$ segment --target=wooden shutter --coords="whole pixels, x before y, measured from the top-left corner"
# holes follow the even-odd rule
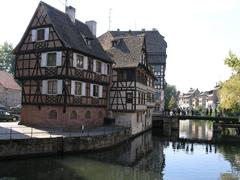
[[[75,95],[75,81],[71,81],[71,95]]]
[[[103,88],[104,87],[100,85],[99,88],[99,97],[102,98]]]
[[[86,56],[84,56],[83,64],[83,68],[87,70],[88,68],[88,57]]]
[[[42,53],[41,56],[41,67],[46,67],[47,63],[47,53]]]
[[[93,59],[93,72],[96,72],[96,61],[97,60]]]
[[[63,80],[57,80],[57,94],[62,94],[62,88]]]
[[[101,62],[101,74],[105,74],[105,63]]]
[[[82,82],[82,96],[86,96],[86,83],[84,82]]]
[[[48,86],[47,88],[48,84],[48,81],[46,80],[42,80],[42,94],[47,94],[47,90]]]
[[[35,42],[36,41],[37,31],[38,30],[32,30],[32,42]]]
[[[90,96],[93,97],[93,84],[90,84]]]
[[[76,67],[77,59],[77,54],[75,53],[73,53],[73,67]]]
[[[44,31],[44,40],[49,40],[49,28],[45,28]]]
[[[62,62],[62,52],[60,51],[58,52],[56,52],[56,66],[61,66]]]

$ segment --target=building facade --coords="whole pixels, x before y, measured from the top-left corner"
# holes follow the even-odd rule
[[[166,60],[167,56],[166,52],[167,44],[162,35],[155,29],[148,31],[142,29],[142,31],[119,31],[121,30],[114,31],[109,31],[105,33],[98,38],[100,41],[104,49],[109,49],[111,46],[111,42],[113,39],[130,36],[135,36],[143,34],[145,35],[146,51],[146,55],[148,62],[148,64],[152,66],[154,70],[154,74],[156,78],[154,81],[154,88],[156,89],[155,96],[155,111],[163,111],[164,107],[164,89],[166,84],[165,80]]]
[[[12,75],[4,71],[0,71],[0,104],[5,105],[3,106],[9,107],[19,105],[21,104],[21,87],[17,84]]]
[[[96,37],[96,22],[90,21],[85,24],[75,19],[75,9],[72,7],[66,7],[66,12],[64,13],[45,3],[40,2],[20,42],[14,50],[16,57],[16,66],[15,77],[22,85],[22,124],[47,127],[62,127],[69,128],[90,127],[102,125],[107,113],[108,97],[108,93],[111,80],[112,66],[112,61],[104,51]]]
[[[198,98],[200,94],[200,91],[197,89],[190,88],[190,90],[186,93],[184,93],[180,94],[179,98],[178,107],[184,109],[189,109],[189,110],[193,109],[197,107],[199,103],[199,99]]]
[[[105,48],[109,55],[115,63],[113,66],[113,74],[112,85],[110,91],[109,108],[113,113],[114,118],[117,125],[126,127],[130,127],[133,135],[141,132],[151,127],[152,119],[152,113],[155,105],[154,100],[155,89],[154,88],[154,75],[151,67],[148,63],[148,60],[146,54],[146,49],[145,36],[143,33],[142,35],[130,36],[126,36],[119,38],[114,38],[109,41],[111,45]]]

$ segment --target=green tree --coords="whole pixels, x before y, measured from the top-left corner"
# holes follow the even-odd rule
[[[172,98],[174,99],[176,105],[177,103],[176,104],[177,100],[177,91],[175,86],[171,85],[167,85],[164,91],[165,107],[165,109],[169,108],[169,104]],[[173,99],[172,102],[170,103],[173,103]],[[176,107],[175,105],[174,107]]]
[[[239,112],[240,108],[240,59],[234,54],[230,51],[229,53],[229,57],[225,58],[225,59],[224,63],[230,67],[233,71],[233,73],[231,77],[226,81],[222,83],[221,83],[219,92],[220,102],[220,109],[224,109],[228,111],[229,112]]]
[[[0,70],[6,71],[13,74],[14,72],[15,62],[15,58],[13,54],[12,53],[13,48],[12,45],[7,42],[6,43],[5,41],[3,45],[0,45]]]
[[[172,95],[168,104],[168,108],[171,109],[176,108],[174,107],[178,107],[177,106],[176,98]]]

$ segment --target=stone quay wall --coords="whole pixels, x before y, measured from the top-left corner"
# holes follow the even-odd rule
[[[88,151],[98,150],[108,148],[121,143],[127,140],[131,137],[131,129],[123,129],[123,130],[107,135],[90,136],[84,137],[64,137],[48,138],[28,139],[0,140],[0,159],[9,159],[18,157],[31,156],[45,155],[56,154],[62,154],[75,152]]]

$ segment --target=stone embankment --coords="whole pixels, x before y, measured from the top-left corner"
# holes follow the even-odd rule
[[[124,128],[118,128],[110,133],[94,134],[94,133],[82,136],[51,136],[47,138],[46,137],[42,138],[37,138],[31,137],[23,139],[0,139],[0,159],[6,159],[18,157],[29,156],[45,155],[56,154],[63,154],[68,153],[85,151],[94,150],[98,150],[108,148],[123,142],[127,140],[131,137],[131,133],[130,129]]]

